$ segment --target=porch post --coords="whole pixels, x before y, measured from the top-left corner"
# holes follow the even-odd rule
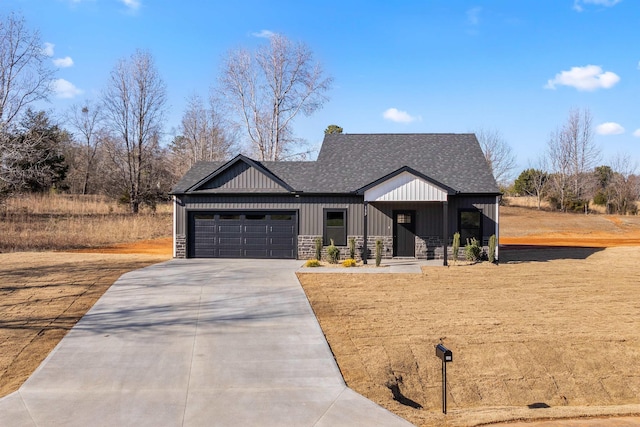
[[[368,202],[364,200],[364,218],[363,241],[363,264],[367,265],[368,251]]]
[[[448,266],[448,202],[446,199],[443,203],[443,241],[444,257],[443,266]]]

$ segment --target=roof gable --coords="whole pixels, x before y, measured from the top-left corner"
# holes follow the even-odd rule
[[[220,192],[239,193],[272,192],[289,192],[293,190],[290,186],[275,175],[261,164],[239,154],[233,159],[198,181],[186,190],[188,192]]]
[[[368,202],[379,201],[447,201],[449,190],[439,186],[403,168],[403,169],[387,178],[371,185],[364,191],[364,200]]]

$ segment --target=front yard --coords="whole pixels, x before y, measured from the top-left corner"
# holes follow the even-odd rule
[[[503,250],[501,265],[482,264],[445,267],[425,267],[422,274],[347,274],[298,274],[347,383],[353,389],[418,425],[475,425],[499,420],[575,416],[615,413],[640,413],[640,298],[640,250],[636,247],[611,248],[548,248]],[[454,361],[448,367],[449,415],[441,414],[441,365],[433,347],[441,342],[453,351]],[[394,399],[390,388],[396,383],[405,399],[403,405]]]

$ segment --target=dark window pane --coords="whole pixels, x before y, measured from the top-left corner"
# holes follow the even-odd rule
[[[276,220],[289,221],[293,219],[292,215],[288,214],[274,214],[276,215],[271,215],[271,220]]]
[[[344,226],[344,212],[334,212],[328,211],[330,212],[326,212],[326,224],[327,226],[336,227],[340,227]]]
[[[194,219],[199,220],[211,220],[215,218],[215,215],[211,214],[194,214]]]
[[[342,211],[325,211],[324,224],[324,245],[329,245],[332,238],[336,246],[346,246],[346,212],[341,210]]]
[[[238,214],[221,214],[219,217],[220,220],[238,220],[240,219],[240,215]]]
[[[409,214],[405,214],[399,213],[401,214],[397,214],[397,223],[402,224],[411,224],[412,220],[412,216]]]
[[[480,212],[461,212],[461,228],[480,228],[480,218],[481,220]]]
[[[244,217],[248,220],[264,220],[266,219],[266,215],[252,214],[248,214]]]

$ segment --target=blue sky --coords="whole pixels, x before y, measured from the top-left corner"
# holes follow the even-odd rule
[[[300,117],[293,126],[297,135],[318,147],[328,124],[339,124],[348,133],[468,132],[480,128],[499,130],[518,156],[518,173],[543,152],[550,133],[565,122],[571,108],[590,109],[597,132],[595,139],[603,151],[603,163],[620,152],[631,156],[634,162],[640,159],[640,2],[633,0],[507,0],[465,1],[460,0],[386,1],[312,1],[74,0],[1,0],[0,13],[20,12],[30,27],[38,29],[51,54],[52,64],[58,67],[59,90],[47,108],[57,112],[88,98],[97,98],[117,60],[131,55],[138,48],[149,49],[168,88],[170,108],[166,131],[178,125],[188,96],[196,92],[206,97],[218,74],[222,56],[230,49],[241,46],[252,48],[267,41],[259,36],[263,31],[279,32],[294,40],[306,42],[335,81],[328,103],[311,117]]]

